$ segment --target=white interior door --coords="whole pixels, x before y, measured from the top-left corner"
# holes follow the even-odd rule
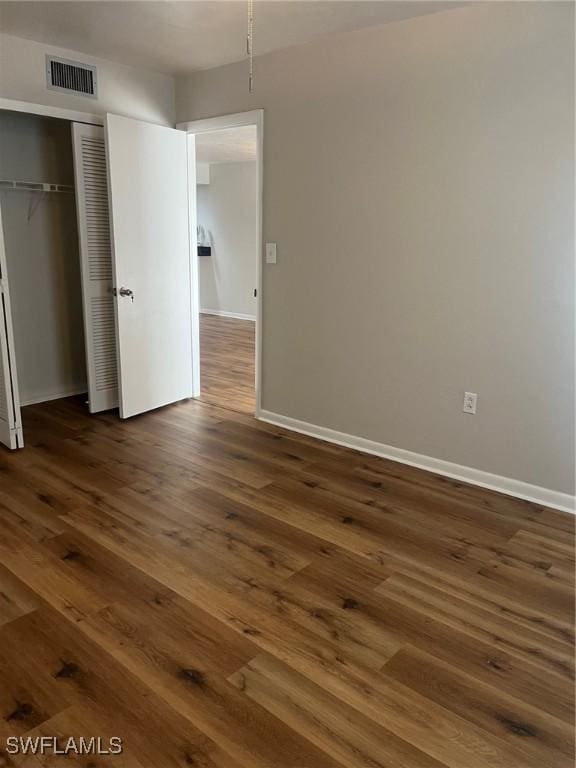
[[[24,447],[17,376],[9,291],[1,213],[0,208],[0,443],[12,449]]]
[[[115,319],[114,308],[108,191],[105,138],[103,127],[73,122],[72,127],[77,214],[78,222],[83,300],[89,410],[93,413],[118,407],[118,386]]]
[[[116,295],[116,313],[119,377],[120,416],[125,418],[193,396],[191,251],[188,188],[187,138],[186,132],[109,114],[106,121],[106,135],[112,233],[113,276]]]

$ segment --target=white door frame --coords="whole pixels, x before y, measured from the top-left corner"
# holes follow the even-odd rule
[[[104,116],[49,105],[3,98],[0,98],[0,109],[5,110],[40,116],[51,117],[69,121],[97,125],[104,125]]]
[[[0,98],[0,109],[13,112],[18,112],[33,115],[51,117],[69,121],[70,125],[75,122],[97,125],[103,125],[103,116],[41,104],[4,98]],[[20,406],[20,396],[17,376],[16,355],[13,342],[7,352],[10,356],[10,366],[12,391],[14,406],[15,434],[15,444],[12,446],[22,448],[24,445]],[[5,240],[1,220],[1,204],[0,206],[0,259],[5,263]],[[10,305],[7,279],[0,290],[4,295],[4,300]],[[7,320],[9,324],[8,329],[13,341],[13,332],[9,310]],[[0,301],[0,312],[2,307]]]
[[[256,152],[257,168],[257,203],[256,207],[257,229],[257,291],[255,341],[256,350],[255,359],[255,416],[259,419],[261,412],[262,352],[262,294],[263,272],[263,132],[264,110],[259,109],[245,112],[192,121],[177,123],[176,128],[186,131],[192,139],[197,134],[251,125],[255,125],[257,132],[257,148]],[[197,259],[193,259],[192,273],[196,287],[193,300],[193,332],[194,360],[200,360],[199,332],[197,331],[199,320],[198,271]],[[195,366],[196,370],[194,376],[195,392],[199,392],[199,366]],[[190,191],[191,206],[196,204],[196,189]],[[189,162],[195,164],[195,154],[189,146]],[[190,178],[195,179],[195,175],[190,174]],[[191,216],[191,222],[196,216]]]
[[[3,442],[7,438],[5,445],[13,449],[24,447],[20,396],[18,383],[16,359],[7,269],[6,254],[4,240],[2,220],[2,211],[0,205],[0,325],[0,336],[4,337],[5,344],[0,343],[0,364],[3,380],[0,385],[5,387],[6,402],[8,409],[8,418],[5,422],[9,435],[3,435]]]

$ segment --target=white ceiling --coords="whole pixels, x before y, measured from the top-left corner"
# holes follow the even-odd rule
[[[199,134],[196,137],[196,158],[198,162],[206,163],[247,162],[256,160],[256,126],[244,126],[241,127]]]
[[[143,2],[58,1],[0,2],[0,30],[15,36],[26,38],[134,66],[175,75],[237,61],[245,57],[247,4],[244,0],[147,1]],[[402,0],[255,0],[254,50],[256,55],[307,42],[325,35],[427,14],[454,7],[462,3]]]

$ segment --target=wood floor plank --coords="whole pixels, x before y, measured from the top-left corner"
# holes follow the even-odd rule
[[[414,768],[439,768],[446,764],[436,760],[398,737],[394,733],[347,706],[340,700],[328,694],[279,662],[270,657],[258,656],[231,677],[231,681],[244,693],[333,757],[345,768],[373,768],[377,766],[392,768],[401,765],[408,765]]]
[[[196,764],[212,768],[219,764],[210,759],[212,751],[221,751],[219,747],[172,708],[168,702],[158,698],[150,688],[69,622],[64,626],[49,608],[27,616],[3,628],[1,637],[3,653],[14,660],[18,654],[34,664],[34,677],[29,688],[23,692],[19,707],[25,714],[20,719],[21,729],[28,731],[27,726],[37,727],[36,719],[44,713],[36,703],[41,684],[48,680],[59,697],[65,699],[68,705],[87,704],[93,715],[89,735],[112,734],[120,736],[145,768],[156,766],[176,766],[183,768]]]
[[[79,743],[81,738],[86,739],[86,734],[90,734],[97,730],[101,739],[102,750],[109,748],[110,738],[115,736],[114,726],[105,718],[101,717],[95,705],[81,705],[75,704],[55,715],[38,726],[27,732],[26,737],[32,739],[45,737],[56,738],[60,749],[64,749],[71,738]],[[88,764],[97,768],[110,768],[114,765],[118,768],[143,768],[147,762],[144,756],[141,761],[124,743],[122,754],[90,756]],[[49,753],[39,758],[43,768],[61,768],[64,760],[80,762],[71,750],[71,755],[64,759],[61,755]],[[16,759],[15,764],[26,768],[27,761]]]
[[[477,504],[474,499],[466,496],[455,497],[436,487],[421,486],[402,477],[398,477],[396,473],[379,472],[374,468],[368,469],[362,465],[362,461],[348,462],[344,465],[336,459],[327,460],[323,458],[315,465],[310,466],[308,472],[317,475],[314,479],[318,487],[328,491],[332,490],[341,495],[382,511],[387,516],[396,514],[407,522],[413,520],[420,525],[453,526],[465,537],[471,531],[476,539],[480,534],[480,525],[487,542],[496,542],[512,536],[518,529],[518,524],[513,517],[507,518]]]
[[[383,672],[470,721],[499,737],[515,741],[520,752],[526,752],[525,760],[536,759],[541,765],[568,766],[573,748],[573,730],[568,724],[542,712],[535,705],[525,703],[513,697],[507,691],[500,691],[418,649],[406,646],[384,665]]]
[[[438,617],[423,613],[382,591],[372,594],[366,589],[356,589],[347,574],[324,563],[313,565],[289,580],[305,584],[308,590],[331,602],[334,608],[343,605],[343,595],[351,599],[358,626],[367,625],[381,632],[386,632],[406,643],[434,654],[456,668],[465,671],[489,685],[509,691],[518,698],[529,703],[536,697],[542,709],[570,723],[573,719],[573,686],[569,677],[556,675],[552,678],[531,660],[515,656],[498,647],[495,642],[484,641],[457,628],[444,624]]]
[[[205,314],[200,314],[201,398],[204,402],[245,413],[253,413],[255,406],[255,325],[253,321],[240,320]]]
[[[4,566],[0,563],[0,626],[32,611],[39,607],[40,601],[33,591],[29,588],[11,572]]]
[[[541,666],[550,673],[570,680],[574,679],[573,651],[570,643],[561,638],[545,637],[540,633],[524,626],[520,627],[512,618],[495,614],[480,607],[458,599],[452,595],[447,600],[444,592],[420,581],[403,575],[394,574],[377,591],[381,594],[391,596],[399,602],[452,627],[483,641],[493,643],[497,648]]]
[[[355,688],[348,689],[350,706],[380,728],[388,730],[396,739],[387,739],[384,735],[375,739],[378,744],[386,740],[388,747],[400,751],[402,742],[406,742],[417,750],[409,757],[396,754],[394,763],[389,755],[387,762],[375,763],[383,765],[403,764],[400,760],[411,760],[408,764],[416,766],[430,764],[417,754],[422,752],[436,764],[459,768],[464,765],[473,768],[522,766],[526,756],[518,754],[505,740],[488,739],[483,731],[472,725],[467,726],[461,718],[395,681],[389,680],[387,686],[379,676],[365,677],[359,675]],[[253,695],[264,701],[279,715],[279,709],[273,698],[264,699],[261,676],[258,685],[254,671],[268,675],[276,685],[276,696],[289,695],[291,707],[315,716],[315,724],[321,729],[339,731],[339,721],[344,735],[355,717],[346,713],[346,708],[333,701],[339,699],[337,685],[328,693],[284,664],[269,657],[257,657],[233,679],[242,691],[253,689]],[[528,759],[523,765],[538,768],[537,759]],[[365,755],[360,765],[370,765]]]
[[[90,636],[179,713],[206,734],[243,766],[274,765],[280,768],[309,764],[319,768],[332,768],[334,764],[328,755],[307,744],[305,740],[290,731],[286,724],[271,717],[266,710],[254,705],[227,682],[218,672],[218,665],[212,661],[214,654],[201,653],[201,644],[189,633],[190,646],[178,641],[178,635],[171,637],[165,623],[161,626],[151,626],[149,622],[138,625],[128,611],[122,614],[116,609],[114,617],[109,609],[103,619],[110,631],[104,632],[94,616],[90,620]],[[212,638],[203,637],[202,644],[212,642]]]
[[[63,566],[59,559],[37,546],[28,546],[16,552],[4,553],[4,565],[44,601],[72,620],[77,621],[106,605],[108,601]]]

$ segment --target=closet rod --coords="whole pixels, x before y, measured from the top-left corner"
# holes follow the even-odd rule
[[[74,193],[74,186],[70,185],[56,184],[41,182],[36,182],[12,180],[0,180],[0,189],[28,191],[53,192]]]

